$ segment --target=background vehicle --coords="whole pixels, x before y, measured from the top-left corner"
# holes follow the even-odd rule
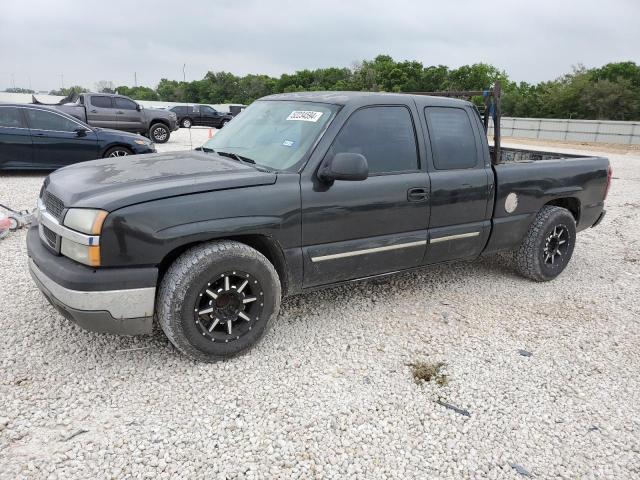
[[[125,178],[105,159],[59,170],[46,178],[39,203],[40,227],[31,228],[27,237],[31,272],[40,289],[61,312],[89,330],[131,334],[151,332],[153,314],[172,343],[184,353],[202,360],[220,359],[246,351],[264,334],[279,308],[281,296],[333,285],[505,250],[514,250],[519,273],[538,282],[554,279],[565,269],[572,255],[578,231],[597,225],[604,216],[604,203],[611,177],[608,159],[504,149],[503,163],[493,162],[480,116],[470,102],[426,96],[348,92],[318,92],[269,96],[256,102],[202,147],[203,152],[162,153],[132,160]],[[95,189],[94,178],[100,177],[100,190]]]
[[[92,127],[67,114],[46,106],[15,104],[0,104],[0,170],[15,169],[56,169],[63,166],[103,157],[111,157],[155,152],[154,144],[148,139],[139,135],[113,130]]]
[[[171,131],[178,130],[176,114],[160,109],[147,109],[130,98],[119,95],[99,93],[82,93],[63,99],[57,104],[50,106],[73,116],[92,126],[126,131],[128,132],[144,134],[157,143],[165,143],[169,140]],[[33,104],[45,105],[38,101],[33,96]]]
[[[232,114],[220,112],[208,105],[197,105],[188,105],[176,106],[169,109],[177,115],[178,125],[185,128],[189,128],[192,126],[208,126],[217,128],[221,128],[233,118]]]

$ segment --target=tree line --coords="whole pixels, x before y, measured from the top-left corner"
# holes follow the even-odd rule
[[[598,68],[573,67],[572,71],[556,79],[535,84],[510,80],[506,72],[488,64],[479,63],[452,69],[444,65],[426,66],[417,61],[396,61],[388,55],[379,55],[375,59],[362,61],[349,68],[332,67],[298,71],[292,74],[283,74],[279,78],[254,74],[238,76],[228,72],[208,72],[203,79],[187,82],[161,79],[156,88],[144,86],[113,86],[112,82],[101,81],[95,86],[102,91],[119,93],[138,100],[150,100],[213,104],[231,103],[248,104],[260,97],[275,93],[332,90],[406,92],[484,90],[500,80],[503,90],[502,109],[504,115],[520,117],[629,120],[640,120],[640,67],[633,62],[610,63]],[[80,86],[50,92],[64,96],[72,91],[87,91]],[[481,104],[481,98],[474,98],[475,103]]]

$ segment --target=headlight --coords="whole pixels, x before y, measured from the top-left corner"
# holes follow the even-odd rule
[[[80,263],[90,266],[96,267],[100,266],[100,246],[95,246],[83,245],[72,241],[62,236],[61,243],[61,254]]]
[[[152,143],[148,141],[135,139],[134,142],[139,145],[148,145],[148,146],[152,145]]]
[[[90,235],[99,235],[101,231],[103,223],[108,213],[107,211],[92,209],[70,208],[66,214],[63,222],[65,226],[77,231]]]

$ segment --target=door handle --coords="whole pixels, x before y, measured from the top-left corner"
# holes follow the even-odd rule
[[[428,199],[428,192],[426,188],[418,187],[408,189],[407,194],[407,200],[411,202],[420,202],[424,201]]]
[[[94,109],[89,112],[93,113],[97,113],[97,110]]]
[[[123,114],[125,113],[121,111],[117,111],[116,114]]]

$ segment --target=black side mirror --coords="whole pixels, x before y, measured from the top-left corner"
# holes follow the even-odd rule
[[[364,155],[356,153],[349,153],[345,152],[336,154],[334,157],[327,159],[322,163],[318,172],[318,176],[321,181],[332,181],[336,180],[353,181],[361,181],[368,178],[368,164]]]
[[[77,127],[79,128],[74,129],[74,131],[78,137],[82,137],[86,136],[87,132],[87,129],[82,127]]]
[[[142,106],[140,104],[136,104],[136,109],[139,113],[142,109]]]

